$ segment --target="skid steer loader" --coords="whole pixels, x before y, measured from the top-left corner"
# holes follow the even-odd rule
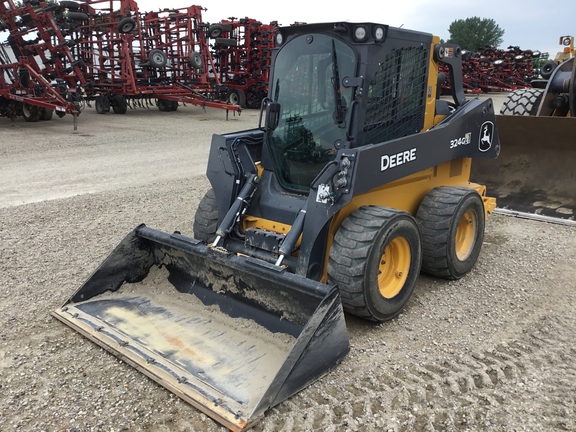
[[[532,81],[532,88],[520,89],[510,93],[501,108],[497,121],[498,131],[504,146],[497,161],[480,161],[474,164],[471,178],[486,185],[498,200],[499,206],[514,212],[542,215],[545,219],[572,220],[576,218],[576,59],[574,55],[574,36],[562,36],[559,41],[567,48],[563,51],[569,58],[558,64],[548,61],[548,67],[542,69],[541,74],[544,79]]]
[[[448,279],[460,279],[473,268],[481,248],[486,218],[496,205],[483,186],[469,181],[472,158],[496,158],[500,149],[492,101],[466,100],[461,84],[461,48],[428,34],[371,23],[328,23],[281,27],[276,34],[268,97],[262,103],[259,128],[213,136],[207,171],[212,187],[199,203],[194,222],[194,239],[177,232],[171,235],[141,225],[128,235],[79,290],[53,315],[236,432],[251,427],[267,410],[310,384],[335,367],[350,350],[343,310],[375,322],[388,320],[400,313],[413,292],[420,270]],[[439,62],[448,64],[453,86],[453,103],[438,99]]]

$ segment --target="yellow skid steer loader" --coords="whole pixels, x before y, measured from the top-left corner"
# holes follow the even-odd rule
[[[133,230],[54,316],[107,349],[232,430],[239,431],[251,427],[269,409],[333,369],[350,351],[343,310],[372,321],[386,321],[398,315],[410,298],[421,270],[442,278],[457,279],[466,275],[476,263],[483,240],[485,220],[496,204],[483,185],[469,182],[472,158],[496,158],[500,149],[492,101],[464,98],[460,48],[431,35],[372,23],[323,23],[280,28],[276,34],[268,96],[262,103],[259,128],[212,137],[207,173],[212,187],[198,205],[194,225],[194,237],[160,232],[142,225]],[[439,63],[448,65],[453,85],[453,103],[438,99]]]

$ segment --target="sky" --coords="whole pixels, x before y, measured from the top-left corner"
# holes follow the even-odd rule
[[[564,0],[547,1],[539,0],[417,0],[366,2],[358,3],[340,0],[325,1],[305,0],[271,1],[203,0],[191,4],[189,0],[164,0],[160,2],[152,0],[136,0],[141,10],[149,11],[167,7],[186,7],[194,4],[202,6],[208,10],[203,13],[203,21],[213,23],[232,17],[240,18],[245,17],[256,19],[266,24],[274,20],[286,26],[296,22],[329,22],[334,21],[373,22],[431,33],[445,40],[449,38],[448,28],[454,20],[467,18],[475,16],[493,19],[505,32],[500,48],[506,48],[511,45],[526,49],[545,51],[550,52],[552,59],[562,47],[558,44],[559,36],[576,35],[576,0]]]

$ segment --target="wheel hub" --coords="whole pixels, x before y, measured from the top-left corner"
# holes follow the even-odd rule
[[[455,249],[457,258],[461,261],[466,260],[471,254],[476,241],[477,226],[478,222],[476,213],[470,210],[463,215],[458,225],[455,242]]]
[[[405,283],[409,272],[411,257],[410,247],[408,241],[403,237],[396,237],[387,246],[380,260],[380,264],[378,270],[378,284],[381,295],[388,299],[395,297],[401,290]]]

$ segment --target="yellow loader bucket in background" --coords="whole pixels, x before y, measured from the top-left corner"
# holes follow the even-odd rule
[[[198,241],[176,233],[171,235],[141,225],[128,235],[76,293],[52,315],[139,370],[231,430],[240,431],[250,428],[262,417],[265,411],[299,391],[335,367],[350,350],[343,311],[337,289],[290,273],[277,266],[215,250]]]
[[[498,207],[521,212],[533,213],[556,218],[569,219],[576,219],[576,118],[564,117],[505,116],[499,115],[497,119],[497,126],[501,144],[501,153],[497,159],[475,159],[472,163],[471,181],[486,184],[489,195],[497,197]]]

